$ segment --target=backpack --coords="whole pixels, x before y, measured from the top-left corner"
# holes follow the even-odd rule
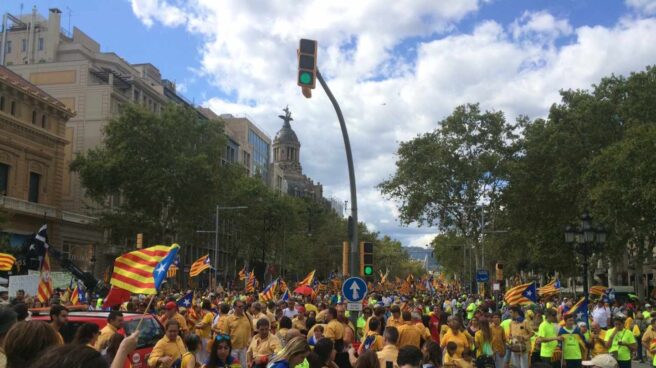
[[[377,334],[373,334],[366,337],[362,344],[362,351],[363,353],[369,350],[374,343],[376,339]]]

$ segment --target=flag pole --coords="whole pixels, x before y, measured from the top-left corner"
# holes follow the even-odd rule
[[[146,314],[148,314],[148,312],[156,294],[153,294],[143,314],[141,319],[140,319],[135,331],[139,329],[143,321]]]

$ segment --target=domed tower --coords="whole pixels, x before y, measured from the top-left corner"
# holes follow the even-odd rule
[[[274,164],[278,165],[285,174],[287,176],[302,175],[302,168],[300,162],[300,142],[292,128],[290,122],[293,121],[290,110],[287,106],[284,110],[285,115],[278,115],[284,121],[283,126],[277,133],[273,142],[273,158]]]

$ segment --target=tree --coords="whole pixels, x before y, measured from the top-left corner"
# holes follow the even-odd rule
[[[475,256],[477,267],[479,262],[481,231],[484,227],[481,218],[481,211],[485,210],[488,219],[492,218],[497,209],[499,197],[507,179],[507,162],[514,155],[515,126],[506,122],[503,112],[481,111],[478,104],[468,104],[457,107],[451,115],[440,122],[434,131],[420,135],[410,141],[401,143],[396,164],[396,172],[391,178],[379,184],[380,191],[389,198],[400,201],[400,219],[404,224],[416,223],[420,226],[437,226],[442,232],[449,232],[470,240],[476,250]]]
[[[114,119],[105,127],[103,145],[77,157],[71,165],[71,170],[78,173],[89,197],[101,205],[100,222],[102,226],[111,230],[111,241],[120,243],[140,232],[144,233],[149,244],[193,239],[196,229],[208,222],[225,181],[221,179],[224,172],[220,165],[225,139],[221,122],[202,120],[194,110],[177,105],[167,105],[161,114],[154,114],[136,105],[128,105],[120,116]]]

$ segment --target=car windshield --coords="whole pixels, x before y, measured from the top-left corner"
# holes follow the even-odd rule
[[[156,342],[164,336],[164,332],[162,328],[154,319],[150,318],[145,318],[143,322],[139,328],[140,332],[137,345],[137,348],[142,348],[148,346],[152,346],[156,344]],[[130,335],[137,327],[139,323],[140,319],[136,319],[128,321],[124,324],[124,328],[126,335]]]

